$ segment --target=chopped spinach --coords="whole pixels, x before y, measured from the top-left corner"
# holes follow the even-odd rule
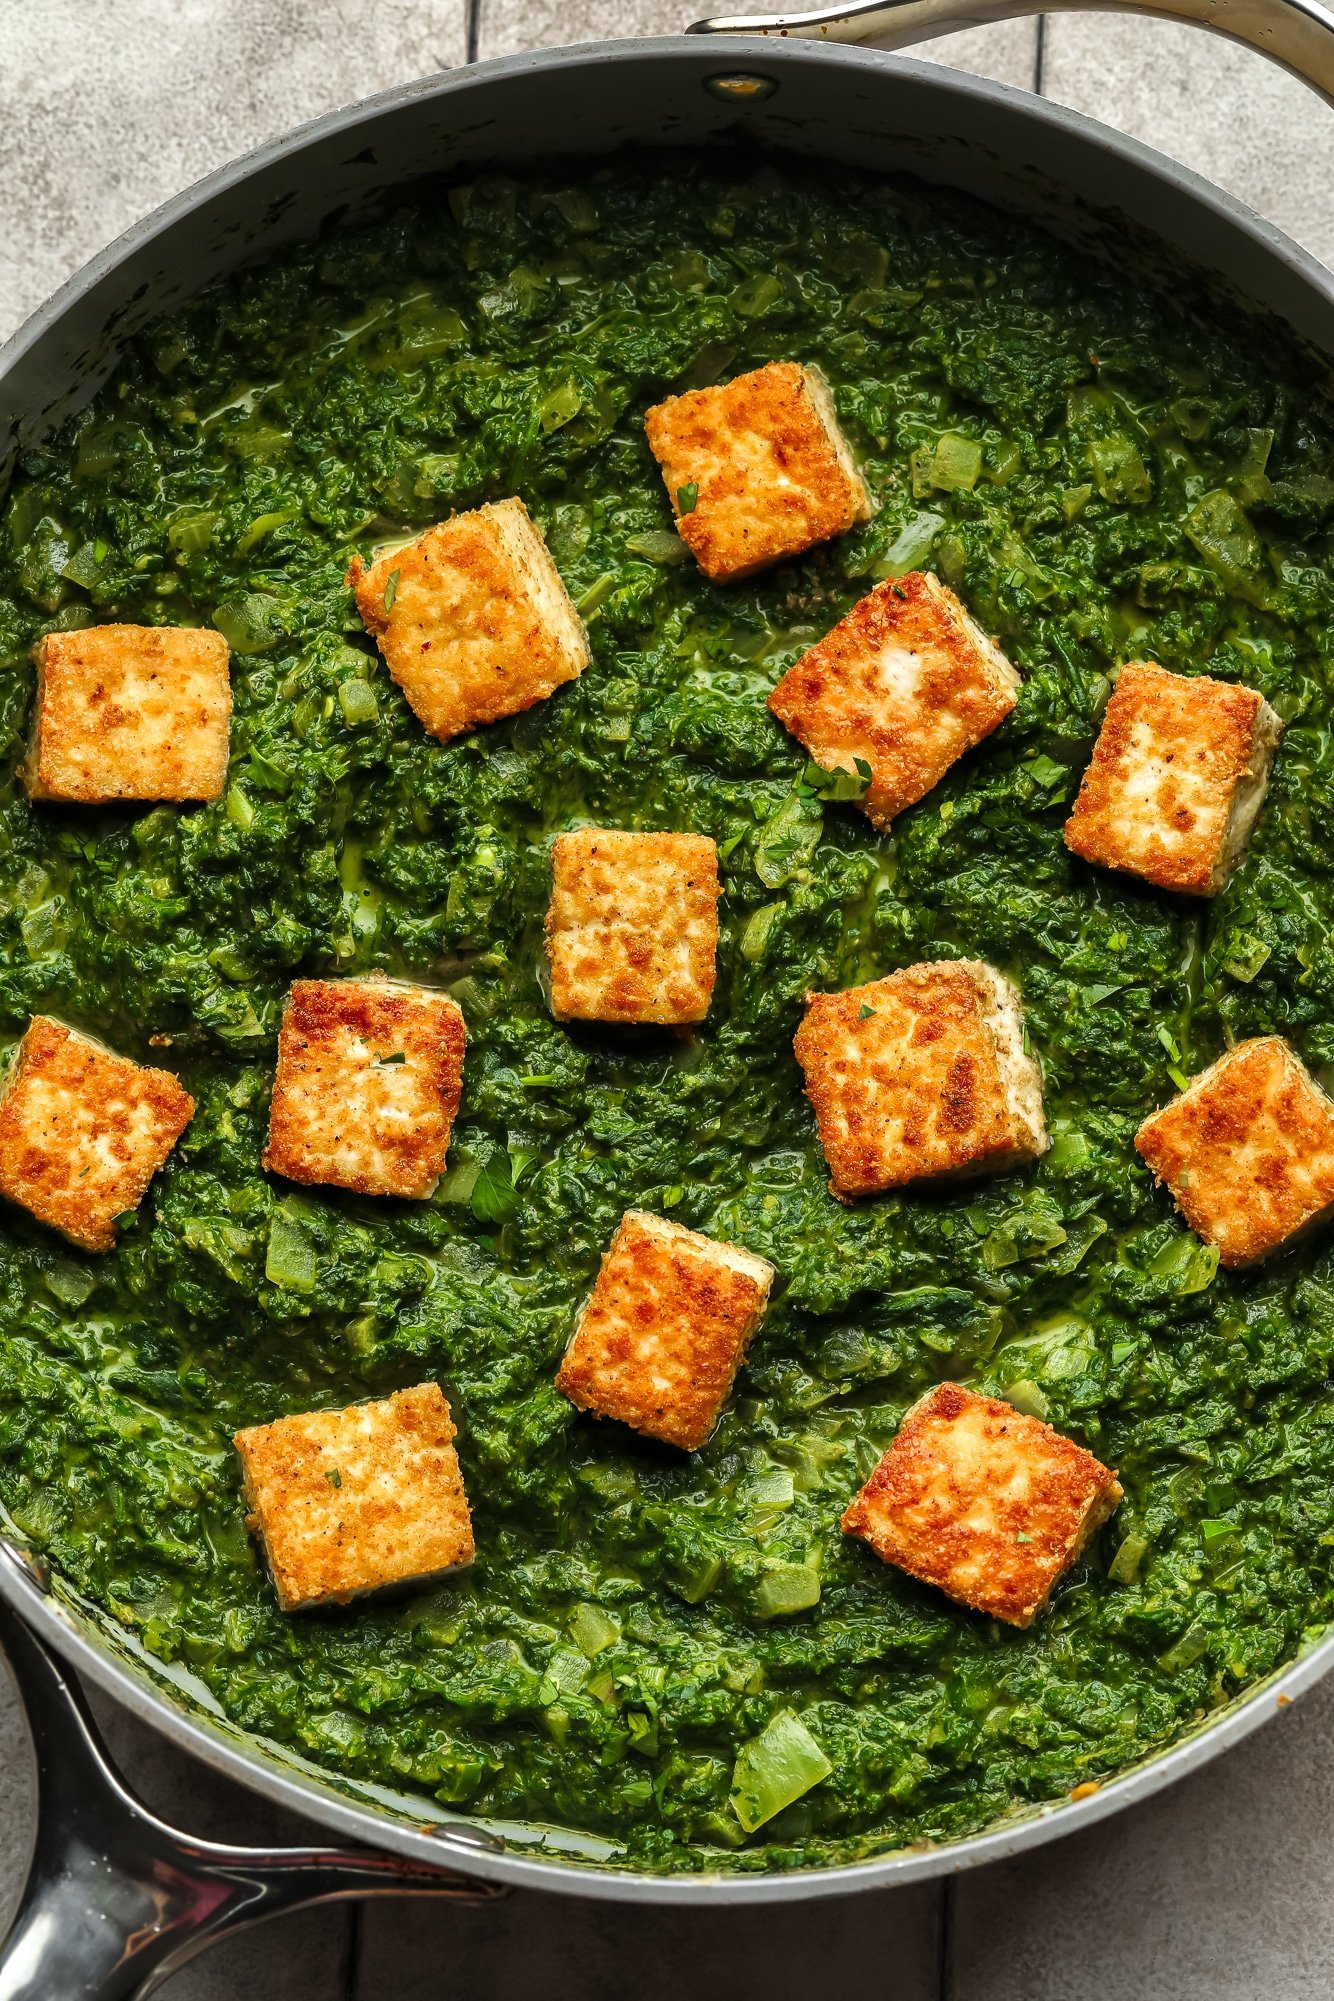
[[[90,409],[21,462],[0,525],[0,1029],[11,1042],[40,1007],[180,1071],[200,1111],[112,1255],[86,1258],[6,1209],[0,1234],[0,1497],[18,1529],[157,1658],[189,1667],[235,1721],[359,1779],[426,1792],[454,1810],[591,1829],[635,1864],[680,1868],[824,1863],[962,1831],[1122,1769],[1289,1658],[1334,1612],[1334,1252],[1319,1238],[1253,1273],[1227,1275],[1185,1230],[1131,1149],[1136,1121],[1232,1039],[1278,1029],[1317,1067],[1334,1063],[1334,450],[1329,407],[1300,358],[1226,308],[1077,257],[1029,228],[938,191],[724,157],[475,182],[249,270],[142,334]],[[1021,985],[1056,1144],[1033,1171],[844,1208],[832,1200],[789,1045],[804,994],[950,953],[987,957]],[[839,1536],[838,1515],[922,1389],[949,1375],[1035,1409],[1119,1468],[1128,1498],[1030,1632],[1003,1630],[915,1584]],[[432,1377],[452,1396],[480,1551],[472,1572],[317,1618],[282,1615],[245,1527],[232,1430],[289,1412],[337,1406]],[[365,635],[342,580],[349,556],[516,491],[528,502],[591,629],[593,665],[548,704],[443,747],[422,733]],[[376,969],[449,985],[469,1024],[462,1108],[438,1192],[415,1206],[278,1186],[260,1170],[279,1011],[293,975]],[[1014,716],[881,839],[855,807],[861,776],[816,777],[763,705],[778,675],[877,580],[929,562],[1024,671]],[[1259,686],[1289,725],[1268,806],[1242,867],[1216,904],[1181,903],[1074,862],[1060,832],[1116,663],[1138,656]],[[783,1281],[716,1437],[689,1459],[574,1414],[552,1377],[601,1252],[633,1203],[772,1257]],[[881,510],[853,534],[724,591],[681,556],[641,413],[666,393],[788,356],[823,367]],[[15,781],[38,633],[108,620],[215,624],[234,650],[230,784],[216,806],[78,810],[29,803]],[[709,1023],[693,1038],[557,1027],[538,983],[549,835],[572,820],[713,834],[727,880],[718,988]]]

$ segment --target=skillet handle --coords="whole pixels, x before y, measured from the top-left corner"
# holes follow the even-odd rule
[[[1193,23],[1257,50],[1290,71],[1334,105],[1334,12],[1321,0],[847,0],[839,7],[783,14],[718,16],[696,23],[687,32],[694,34],[749,34],[858,43],[873,41],[885,49],[903,49],[928,38],[1017,17],[1068,11],[1135,14]]]
[[[142,2001],[196,1954],[226,1934],[287,1910],[313,1904],[380,1895],[419,1894],[477,1903],[505,1895],[506,1890],[432,1865],[349,1848],[257,1850],[197,1840],[155,1817],[128,1788],[111,1762],[76,1680],[0,1599],[0,1639],[29,1717],[37,1768],[37,1826],[30,1872],[12,1928],[0,1948],[0,2001]]]

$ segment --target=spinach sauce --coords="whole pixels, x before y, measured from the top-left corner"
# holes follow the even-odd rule
[[[1301,362],[1224,307],[1191,303],[951,196],[728,159],[621,165],[574,179],[485,179],[247,272],[141,336],[91,409],[19,467],[0,532],[0,719],[11,773],[27,726],[35,636],[95,621],[214,623],[231,641],[236,709],[227,795],[208,807],[69,811],[0,789],[0,1017],[11,1042],[41,1009],[178,1070],[200,1110],[113,1256],[82,1256],[8,1208],[0,1232],[0,1496],[18,1528],[156,1657],[189,1667],[233,1719],[346,1774],[431,1795],[449,1810],[592,1831],[625,1861],[674,1868],[810,1865],[967,1830],[1125,1767],[1293,1655],[1334,1614],[1334,1253],[1319,1239],[1240,1277],[1220,1272],[1131,1150],[1136,1122],[1239,1036],[1281,1030],[1315,1067],[1334,1063],[1331,421]],[[985,956],[1020,983],[1055,1140],[1037,1169],[843,1207],[831,1198],[790,1046],[803,995],[948,954]],[[950,1604],[840,1537],[837,1516],[923,1388],[949,1375],[1039,1412],[1120,1470],[1128,1498],[1032,1632],[1013,1632]],[[243,1524],[234,1428],[431,1379],[454,1401],[480,1556],[466,1577],[329,1615],[284,1617]],[[360,627],[342,580],[349,552],[511,492],[527,499],[591,628],[594,664],[542,707],[442,747],[416,724]],[[469,1023],[463,1106],[439,1194],[419,1206],[297,1190],[260,1172],[278,1017],[292,976],[380,968],[450,986]],[[883,574],[934,566],[1024,671],[1016,713],[881,839],[764,710],[777,676]],[[1241,869],[1216,903],[1181,901],[1076,863],[1060,833],[1116,663],[1139,656],[1259,687],[1288,723],[1268,804]],[[821,364],[883,508],[872,525],[745,584],[714,589],[682,555],[641,416],[661,394],[787,357]],[[622,1210],[637,1204],[772,1258],[782,1284],[715,1438],[690,1459],[577,1415],[552,1386],[574,1315]],[[719,982],[708,1026],[693,1036],[557,1027],[538,986],[551,831],[577,820],[714,835],[726,878]],[[790,1709],[833,1767],[826,1780],[749,1837],[728,1802],[739,1748]]]

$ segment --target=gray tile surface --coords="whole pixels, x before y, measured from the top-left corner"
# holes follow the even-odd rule
[[[1234,194],[1329,263],[1334,263],[1334,206],[1328,194],[1334,167],[1334,112],[1308,88],[1254,52],[1183,25],[1151,20],[1065,15],[1048,20],[1043,75],[1046,94],[1142,140],[1190,166]]]
[[[282,1918],[219,1944],[190,1964],[161,1990],[168,2001],[320,2001],[341,2001],[351,1979],[354,1918],[349,1907],[335,1906]],[[246,1790],[205,1771],[102,1696],[95,1696],[92,1703],[112,1756],[133,1788],[156,1813],[199,1837],[246,1844],[281,1846],[328,1842],[328,1835],[295,1817],[270,1807]],[[31,1756],[26,1730],[0,1653],[0,1937],[10,1921],[30,1852],[33,1803]],[[49,2001],[73,2001],[73,1997],[52,1996]]]
[[[959,1880],[953,1891],[948,1962],[941,2001],[1133,2001],[1328,2001],[1334,1982],[1334,1688],[1329,1680],[1227,1755],[1153,1800],[1084,1835]]]
[[[1334,1985],[1334,1686],[1311,1697],[1219,1764],[1108,1827],[953,1884],[942,1964],[941,1896],[933,1889],[759,1913],[642,1912],[528,1896],[474,1912],[412,1904],[371,1906],[358,1922],[340,1910],[290,1918],[219,1948],[169,1985],[168,2001],[417,2001],[448,1992],[463,2001],[654,2001],[686,1990],[692,2001],[802,2001],[834,1992],[959,2001],[1317,2001]],[[189,180],[304,117],[392,82],[462,60],[467,50],[466,0],[382,0],[371,10],[350,0],[0,0],[0,335],[102,242]],[[1048,22],[1042,71],[1047,92],[1188,161],[1334,261],[1334,209],[1325,193],[1334,163],[1334,113],[1259,58],[1166,24],[1063,17]],[[132,1722],[104,1709],[109,1737],[130,1778],[159,1810],[220,1839],[298,1840],[300,1826],[187,1763]],[[561,41],[671,30],[706,10],[707,0],[481,0],[476,52],[488,57]],[[15,1896],[29,1841],[29,1771],[22,1726],[0,1675],[0,1925]],[[1031,22],[977,30],[920,52],[1025,87],[1036,81],[1036,28]]]
[[[709,12],[710,0],[695,5],[694,0],[479,0],[477,55],[482,60],[532,49],[602,39],[679,32]]]
[[[480,0],[478,54],[482,58],[514,54],[530,49],[623,36],[675,33],[712,12],[733,11],[720,0],[531,0],[529,0]],[[1031,87],[1035,76],[1036,22],[1031,20],[980,28],[920,45],[913,53],[1021,87]],[[758,12],[769,0],[743,0]]]
[[[31,1753],[16,1696],[6,1671],[0,1666],[0,1937],[12,1920],[30,1852],[33,1793]]]
[[[0,0],[0,338],[47,296],[57,283],[135,220],[203,174],[290,126],[385,86],[461,62],[466,52],[465,0],[377,0],[373,12],[354,0]]]
[[[632,1907],[526,1895],[492,1907],[462,1911],[420,1905],[368,1906],[363,1919],[359,1984],[352,2001],[438,2001],[447,1965],[452,1992],[476,2001],[695,2001],[823,2001],[826,1996],[851,1996],[857,2001],[936,2001],[940,1993],[939,1895],[933,1885],[919,1890],[736,1911]]]
[[[980,27],[920,43],[904,53],[912,57],[929,60],[1019,88],[1032,89],[1035,78],[1039,28],[1035,18]]]

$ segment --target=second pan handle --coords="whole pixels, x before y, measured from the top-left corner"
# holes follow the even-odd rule
[[[409,1894],[476,1904],[504,1896],[505,1888],[424,1862],[340,1847],[265,1850],[199,1840],[163,1821],[137,1799],[114,1769],[74,1675],[40,1642],[10,1605],[0,1598],[0,1642],[27,1712],[37,1769],[37,1828],[30,1874],[12,1928],[0,1944],[0,2001],[143,2001],[188,1960],[225,1935],[286,1910],[346,1899]],[[0,1565],[18,1561],[0,1542]]]
[[[1320,0],[846,0],[841,7],[767,15],[742,14],[713,17],[694,24],[691,34],[748,34],[851,43],[873,42],[886,49],[903,49],[930,38],[1022,16],[1069,11],[1140,15],[1192,23],[1246,45],[1286,68],[1334,104],[1334,12]]]

